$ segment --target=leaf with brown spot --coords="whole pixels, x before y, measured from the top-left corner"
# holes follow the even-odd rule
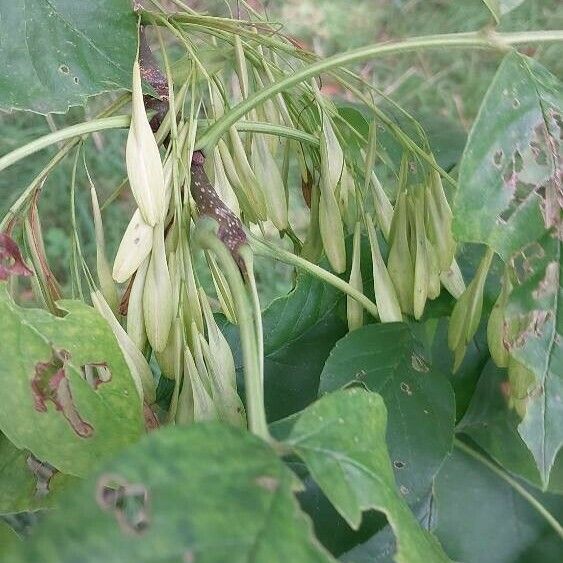
[[[82,476],[90,472],[93,466],[138,439],[144,431],[142,404],[134,383],[115,337],[104,319],[92,308],[80,302],[59,301],[57,307],[68,314],[63,318],[56,317],[43,310],[20,308],[13,302],[2,283],[0,287],[0,333],[2,337],[2,361],[0,365],[0,384],[11,392],[4,394],[0,411],[0,429],[16,447],[29,450],[39,459],[68,474]],[[112,375],[103,384],[93,376],[89,382],[83,366],[98,366]]]
[[[33,272],[26,265],[23,260],[19,247],[11,237],[4,233],[0,233],[0,281],[6,281],[11,275],[28,276],[33,275]]]

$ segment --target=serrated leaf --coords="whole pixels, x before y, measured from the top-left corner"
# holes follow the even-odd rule
[[[486,95],[470,134],[460,167],[459,185],[454,204],[454,233],[459,241],[487,243],[506,261],[525,246],[541,237],[546,229],[557,228],[561,220],[557,194],[561,187],[560,172],[563,95],[560,82],[536,61],[514,52],[505,57]]]
[[[482,373],[468,409],[464,417],[458,425],[456,430],[469,436],[497,462],[506,470],[524,479],[538,487],[542,486],[541,478],[531,453],[518,433],[518,427],[520,420],[516,412],[509,407],[509,383],[506,370],[496,367],[493,362],[489,361]],[[560,461],[554,468],[551,475],[549,490],[555,492],[563,492],[563,465]]]
[[[85,560],[108,563],[113,562],[196,561],[200,563],[262,561],[270,563],[293,561],[307,563],[335,561],[315,540],[308,518],[300,511],[293,493],[301,484],[269,446],[250,434],[215,423],[194,425],[187,428],[168,428],[154,433],[122,454],[61,499],[60,510],[52,513],[35,529],[32,538],[13,552],[11,561],[18,562],[68,563]]]
[[[353,528],[358,528],[364,510],[376,509],[385,513],[397,539],[396,561],[408,563],[449,561],[436,540],[428,533],[422,530],[396,487],[390,460],[386,450],[385,438],[387,413],[382,399],[379,395],[355,388],[331,394],[319,400],[300,414],[285,441],[306,464],[312,476],[335,507]]]
[[[368,325],[351,333],[337,343],[326,363],[321,376],[320,393],[326,393],[353,383],[365,386],[368,390],[377,392],[383,397],[388,413],[387,442],[399,486],[410,505],[419,501],[431,485],[432,479],[452,446],[455,408],[453,391],[445,376],[436,370],[428,361],[423,347],[408,325],[401,323]]]
[[[130,0],[91,0],[87,2],[77,2],[73,0],[14,0],[10,2],[3,2],[0,20],[0,36],[2,40],[2,48],[0,52],[0,109],[5,110],[15,109],[28,110],[44,114],[52,112],[66,112],[70,106],[83,104],[87,97],[103,92],[130,88],[130,70],[135,58],[137,43],[137,19],[131,8]]]
[[[11,300],[4,285],[0,285],[0,324],[2,336],[2,362],[0,366],[0,380],[4,389],[10,390],[4,394],[0,416],[0,430],[19,448],[29,449],[38,459],[47,462],[64,473],[81,476],[87,474],[99,461],[138,439],[143,431],[142,406],[134,383],[117,342],[106,322],[94,309],[78,301],[61,301],[57,306],[68,313],[65,318],[58,318],[43,310],[19,308]],[[96,379],[98,373],[103,373],[105,379]]]
[[[435,532],[449,556],[458,561],[469,563],[533,562],[556,563],[561,559],[561,539],[543,516],[517,491],[501,475],[482,463],[479,458],[468,454],[466,445],[463,450],[456,448],[437,476],[434,488],[433,508],[431,518]],[[563,506],[559,497],[534,493],[535,499],[545,509],[552,512],[552,516],[560,521],[563,514]]]

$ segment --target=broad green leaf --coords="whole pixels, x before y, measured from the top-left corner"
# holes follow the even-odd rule
[[[498,473],[467,452],[456,447],[453,454],[446,462],[438,475],[434,486],[433,511],[431,518],[434,524],[434,532],[451,558],[466,563],[528,563],[532,562],[553,563],[560,561],[561,551],[561,540],[554,529],[539,511]],[[534,498],[546,510],[550,511],[556,521],[563,517],[563,504],[559,496],[534,494]]]
[[[401,323],[368,325],[351,333],[337,343],[326,363],[321,376],[320,393],[332,391],[350,384],[359,384],[382,395],[388,412],[387,442],[400,490],[409,504],[414,504],[426,494],[439,467],[452,447],[455,407],[453,392],[449,381],[429,363],[422,345],[408,325]]]
[[[14,513],[35,510],[52,506],[61,490],[72,484],[74,479],[58,472],[36,459],[28,452],[24,450],[19,450],[4,436],[0,434],[0,514]]]
[[[77,301],[61,301],[58,306],[69,313],[63,318],[55,317],[43,310],[20,308],[12,302],[3,283],[0,287],[0,328],[2,336],[2,362],[0,366],[0,380],[3,388],[10,391],[4,393],[0,413],[0,429],[17,448],[30,450],[37,458],[50,464],[64,473],[81,476],[86,475],[102,458],[110,456],[128,444],[137,440],[143,432],[142,405],[134,383],[116,340],[107,324],[94,309]]]
[[[549,475],[556,456],[563,443],[563,350],[561,344],[563,337],[563,313],[561,309],[563,298],[561,267],[561,242],[549,232],[543,238],[525,248],[520,255],[514,259],[511,266],[514,276],[515,286],[509,298],[505,314],[505,321],[509,334],[505,337],[510,355],[529,370],[535,380],[525,393],[526,411],[518,431],[534,456],[544,485],[549,481]]]
[[[15,545],[19,540],[18,536],[14,530],[4,521],[0,520],[0,557]]]
[[[90,0],[86,2],[71,0],[10,0],[2,3],[2,11],[0,19],[0,35],[2,42],[0,53],[0,110],[21,109],[45,114],[52,112],[66,112],[69,106],[83,104],[86,98],[101,92],[130,88],[132,68],[137,46],[137,18],[133,12],[130,0]]]
[[[410,563],[448,561],[435,538],[421,528],[397,488],[385,442],[387,413],[382,398],[376,394],[355,388],[334,393],[319,400],[300,414],[285,441],[306,464],[315,480],[338,511],[353,528],[359,528],[364,510],[375,509],[385,513],[397,539],[396,561]]]
[[[490,11],[494,17],[497,22],[500,22],[501,17],[517,7],[522,4],[526,0],[483,0],[484,3]]]
[[[460,167],[459,185],[454,204],[454,232],[459,241],[487,243],[507,262],[514,254],[540,238],[560,220],[560,209],[557,196],[560,168],[563,95],[560,82],[536,61],[514,52],[505,57],[486,95],[470,134]]]
[[[13,562],[71,563],[82,561],[106,563],[171,561],[204,563],[262,561],[270,563],[302,562],[315,563],[334,561],[314,538],[308,518],[301,512],[293,493],[301,484],[268,445],[247,433],[214,423],[159,430],[121,454],[61,499],[60,510],[52,513],[35,529],[32,537],[13,554]]]
[[[525,479],[536,486],[542,487],[541,478],[531,453],[518,433],[519,418],[515,411],[509,408],[509,384],[506,371],[495,366],[493,362],[489,361],[482,373],[467,412],[455,430],[468,435],[496,461],[506,470]],[[549,490],[553,492],[563,492],[563,465],[560,461],[554,468],[551,474]]]

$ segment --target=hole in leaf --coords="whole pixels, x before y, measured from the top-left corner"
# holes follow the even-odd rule
[[[113,512],[122,530],[127,533],[131,533],[139,535],[145,532],[149,526],[149,496],[145,485],[128,483],[125,479],[117,475],[105,475],[101,476],[97,484],[96,499],[99,506],[109,512]]]
[[[100,363],[85,364],[81,369],[82,376],[91,387],[95,390],[102,384],[109,382],[111,380],[112,376],[111,372],[105,362]]]
[[[495,166],[500,167],[502,163],[503,157],[504,156],[503,151],[500,149],[494,153],[493,160],[493,162]]]
[[[515,173],[519,173],[522,172],[524,165],[522,156],[518,150],[516,150],[513,155],[514,171]]]
[[[393,464],[396,469],[401,469],[405,467],[406,465],[406,463],[402,461],[398,460],[394,460]]]
[[[70,70],[68,66],[64,64],[62,64],[61,66],[60,64],[58,71],[64,74],[68,74]]]
[[[31,454],[26,459],[27,467],[36,479],[35,496],[39,498],[45,497],[49,493],[50,489],[49,490],[50,481],[57,471],[55,468],[46,462],[41,461]]]
[[[514,98],[512,104],[513,108],[515,109],[519,108],[520,104],[520,101],[516,98]]]
[[[79,82],[80,82],[78,77],[76,76],[74,76],[73,80],[75,84],[79,84]]]
[[[412,391],[409,385],[405,382],[401,382],[400,387],[403,392],[410,396],[411,394],[412,396]]]

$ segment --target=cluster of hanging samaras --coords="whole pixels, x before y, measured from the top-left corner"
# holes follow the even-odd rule
[[[143,102],[140,67],[136,61],[133,74],[132,118],[125,152],[130,187],[138,208],[125,232],[112,268],[105,256],[100,212],[94,190],[92,194],[97,236],[99,290],[92,295],[95,306],[107,318],[119,340],[144,401],[150,405],[156,398],[149,358],[151,349],[163,375],[176,381],[169,419],[183,422],[214,418],[245,425],[245,412],[236,387],[235,366],[230,348],[216,323],[210,303],[217,303],[230,322],[237,323],[237,311],[226,278],[212,253],[205,252],[218,299],[208,299],[194,269],[194,229],[199,217],[210,216],[216,223],[216,233],[231,253],[243,277],[247,274],[240,249],[249,247],[246,233],[268,224],[293,240],[295,253],[315,264],[325,256],[334,274],[345,275],[350,287],[364,293],[361,271],[362,239],[370,246],[374,292],[379,322],[401,322],[405,316],[422,317],[427,301],[437,298],[443,286],[457,299],[467,291],[455,256],[456,245],[452,233],[452,214],[435,158],[429,153],[425,160],[403,157],[394,206],[373,169],[376,157],[375,125],[364,150],[359,151],[365,167],[360,175],[336,125],[334,105],[321,94],[314,82],[309,86],[318,114],[317,143],[310,147],[250,128],[231,126],[226,136],[204,155],[194,150],[197,119],[177,119],[169,125],[172,140],[162,157]],[[309,209],[309,222],[302,242],[290,224],[288,167],[293,156],[299,167],[304,198]],[[469,298],[461,300],[455,327],[450,327],[450,344],[459,362],[472,335],[467,317],[475,307]],[[268,123],[294,125],[282,96],[276,96],[249,117]],[[208,113],[218,119],[225,113],[225,94],[210,80]],[[348,295],[347,310],[350,331],[364,324],[363,305]],[[119,300],[115,282],[126,284],[125,298]],[[409,178],[415,161],[418,168],[416,184]],[[177,95],[177,105],[184,103],[185,89]],[[125,329],[118,321],[119,313],[126,316]],[[351,248],[346,246],[347,234],[353,235]]]

